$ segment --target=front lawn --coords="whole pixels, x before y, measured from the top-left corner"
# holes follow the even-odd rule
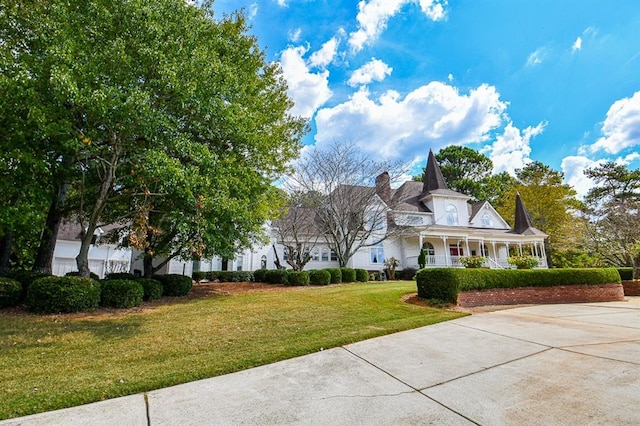
[[[305,287],[290,291],[217,296],[158,306],[148,309],[95,314],[39,316],[0,310],[0,419],[22,416],[146,391],[241,370],[378,336],[457,318],[465,314],[406,304],[399,299],[405,294],[415,292],[416,282],[405,281],[367,284],[349,284],[324,287]]]

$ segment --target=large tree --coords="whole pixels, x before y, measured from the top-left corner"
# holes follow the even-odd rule
[[[334,142],[328,146],[311,148],[296,164],[294,173],[290,178],[290,184],[297,190],[316,197],[314,203],[315,225],[329,247],[335,252],[340,266],[346,266],[353,255],[362,248],[375,246],[396,233],[403,230],[388,221],[388,210],[393,207],[392,200],[388,197],[391,183],[400,176],[404,170],[403,165],[374,160],[361,151],[352,143]]]
[[[286,95],[286,87],[277,65],[267,63],[254,38],[247,35],[245,20],[241,14],[214,19],[211,3],[193,7],[182,0],[126,1],[97,0],[89,2],[71,1],[47,1],[46,26],[38,54],[30,58],[34,71],[46,61],[46,83],[41,89],[49,94],[51,107],[40,118],[45,125],[59,122],[56,115],[63,109],[68,125],[60,127],[59,133],[70,148],[62,155],[82,173],[71,190],[84,231],[81,249],[76,261],[81,274],[89,275],[87,255],[93,232],[103,221],[120,219],[128,227],[132,242],[147,250],[146,255],[162,254],[169,257],[232,252],[234,248],[247,244],[251,234],[258,232],[271,210],[265,198],[271,190],[270,181],[285,170],[284,165],[297,155],[300,139],[305,129],[304,121],[288,114],[291,102]],[[22,27],[41,31],[40,15],[29,10],[39,2],[10,2],[20,13]],[[50,179],[51,194],[59,193]],[[141,231],[146,237],[136,240]],[[34,51],[25,49],[27,57]]]
[[[584,174],[594,180],[596,186],[589,191],[585,199],[589,208],[592,228],[591,243],[600,255],[610,264],[616,266],[632,266],[634,279],[640,278],[639,270],[640,260],[640,170],[630,170],[624,165],[609,162],[587,170]]]

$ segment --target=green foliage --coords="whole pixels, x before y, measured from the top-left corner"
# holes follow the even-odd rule
[[[67,273],[66,272],[65,276],[80,276],[80,273],[77,271],[71,271]],[[96,274],[90,271],[89,278],[96,280],[100,280],[99,276]]]
[[[325,269],[320,270],[313,270],[309,271],[310,283],[316,285],[328,285],[331,281],[331,273]]]
[[[310,279],[309,272],[305,271],[296,271],[290,270],[292,271],[288,271],[287,281],[287,285],[294,286],[306,286],[310,284]]]
[[[458,291],[477,290],[485,290],[495,288],[546,287],[565,285],[585,285],[609,283],[620,283],[620,277],[616,268],[555,269],[521,270],[461,269],[456,268],[431,268],[417,271],[417,285],[419,297],[427,299],[438,299],[450,303],[456,303]]]
[[[207,271],[206,274],[206,279],[211,282],[215,281],[219,279],[219,275],[221,271]]]
[[[395,280],[395,273],[396,269],[399,264],[399,260],[394,257],[392,257],[386,260],[385,260],[384,264],[388,275],[388,279],[393,280]]]
[[[368,282],[369,278],[369,275],[367,270],[363,269],[355,269],[355,281],[360,282]]]
[[[266,282],[266,276],[267,270],[265,269],[259,269],[253,272],[253,281],[258,282],[262,282],[262,283]]]
[[[134,274],[130,273],[119,272],[117,273],[110,273],[106,274],[105,279],[106,280],[134,280],[137,278]]]
[[[197,282],[201,281],[205,279],[207,274],[205,271],[195,271],[193,272],[192,273],[192,277],[193,281]]]
[[[20,302],[22,294],[22,287],[21,283],[16,280],[10,278],[0,277],[0,308],[8,307],[17,305]]]
[[[340,267],[341,277],[341,281],[344,283],[348,283],[355,282],[356,280],[356,272],[353,268],[342,267],[341,269]]]
[[[633,268],[631,267],[624,267],[622,268],[617,268],[617,270],[621,278],[621,280],[626,281],[633,280]]]
[[[510,256],[507,260],[509,264],[516,266],[517,269],[531,269],[539,265],[539,260],[536,258],[529,255],[523,255],[521,256]]]
[[[269,284],[284,284],[284,285],[288,284],[288,275],[287,270],[279,269],[273,270],[267,270],[265,276],[265,282]]]
[[[405,280],[414,280],[417,272],[416,268],[407,267],[402,270],[402,279]]]
[[[190,291],[192,287],[193,283],[191,277],[181,275],[177,274],[168,274],[166,275],[157,275],[152,278],[155,279],[161,283],[163,287],[163,296],[186,296]]]
[[[118,308],[132,308],[140,305],[143,299],[144,293],[144,289],[141,283],[133,280],[121,279],[110,279],[108,280],[104,280],[101,284],[101,293],[100,304],[103,306]]]
[[[460,257],[459,260],[461,264],[467,268],[478,268],[482,267],[486,259],[484,257],[480,256],[470,256],[466,257]]]
[[[94,279],[79,277],[46,277],[35,280],[29,287],[25,303],[30,310],[37,313],[67,313],[93,310],[98,307],[100,300],[100,283]]]
[[[249,271],[219,271],[217,275],[220,282],[245,282],[252,281],[252,273]]]
[[[426,256],[426,250],[422,249],[421,248],[418,258],[419,269],[424,269],[426,266],[427,261]]]
[[[144,301],[159,299],[163,294],[163,288],[162,283],[155,279],[145,278],[139,278],[135,280],[142,285],[144,293],[143,294],[143,299]]]
[[[342,276],[341,269],[339,268],[327,268],[324,270],[326,270],[330,273],[331,277],[330,283],[335,284],[341,283],[342,281]]]
[[[51,276],[50,275],[42,273],[36,273],[31,271],[25,270],[16,270],[11,272],[10,277],[16,280],[22,284],[22,290],[21,301],[25,299],[28,291],[28,289],[32,282],[40,278]]]

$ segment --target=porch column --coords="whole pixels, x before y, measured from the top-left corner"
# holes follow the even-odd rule
[[[441,236],[442,241],[443,239],[444,251],[445,266],[450,266],[450,257],[449,248],[447,242],[447,237],[445,236]]]
[[[465,244],[466,252],[466,256],[470,256],[470,252],[468,240],[468,237],[465,237]]]
[[[419,234],[419,250],[422,250],[423,246],[423,235],[421,231]]]
[[[496,250],[496,243],[495,241],[491,241],[491,243],[494,255],[494,259],[497,263],[498,259],[498,254]]]

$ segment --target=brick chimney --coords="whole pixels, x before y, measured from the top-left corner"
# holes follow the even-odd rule
[[[376,189],[376,193],[385,203],[389,203],[391,199],[391,195],[390,178],[389,173],[385,171],[376,177],[375,181]]]

